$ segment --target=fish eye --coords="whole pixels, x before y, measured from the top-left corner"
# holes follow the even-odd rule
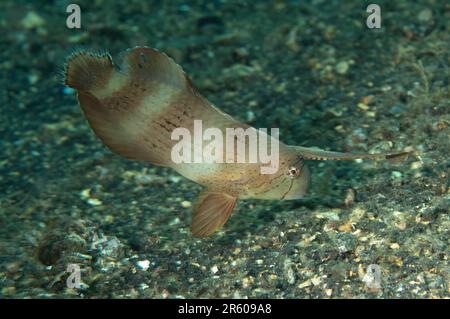
[[[300,169],[296,167],[291,167],[288,169],[287,176],[291,178],[295,178],[299,176],[300,172]]]

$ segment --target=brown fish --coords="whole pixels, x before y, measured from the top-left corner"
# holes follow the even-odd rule
[[[205,186],[194,206],[191,229],[194,236],[207,237],[222,227],[231,215],[238,198],[277,199],[289,200],[301,198],[306,194],[310,181],[310,174],[304,160],[348,160],[361,158],[372,159],[386,159],[392,163],[404,161],[407,157],[407,152],[388,154],[355,154],[334,152],[279,143],[279,164],[274,174],[262,174],[261,169],[264,165],[260,158],[252,163],[175,163],[171,157],[171,151],[178,141],[172,139],[172,132],[177,128],[194,129],[194,120],[202,120],[203,128],[217,128],[225,134],[227,128],[256,130],[222,112],[200,95],[180,66],[165,54],[151,48],[139,47],[126,51],[121,68],[115,67],[109,54],[98,54],[82,51],[76,52],[68,58],[65,68],[65,84],[77,91],[79,103],[86,118],[97,136],[114,152],[130,159],[147,161],[160,166],[171,167],[185,177]],[[228,156],[237,149],[227,149],[223,156]],[[244,144],[248,155],[249,142],[247,138]]]

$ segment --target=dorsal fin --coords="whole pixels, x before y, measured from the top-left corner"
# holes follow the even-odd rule
[[[363,154],[347,153],[328,151],[316,148],[310,148],[298,146],[289,146],[292,148],[302,157],[306,159],[313,160],[342,160],[365,159],[383,159],[387,160],[392,164],[396,164],[404,162],[407,159],[410,152],[386,153]]]
[[[163,83],[182,90],[189,86],[190,82],[182,68],[170,57],[164,53],[152,48],[144,47],[138,47],[131,49],[129,49],[124,53],[122,65],[125,73],[129,74],[131,78],[136,78],[142,81],[154,81],[158,83]]]

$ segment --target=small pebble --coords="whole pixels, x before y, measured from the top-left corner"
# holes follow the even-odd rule
[[[29,81],[30,85],[32,85],[36,84],[39,80],[40,79],[39,75],[35,73],[31,73],[28,77],[28,83]]]
[[[178,183],[181,179],[181,177],[173,175],[169,176],[169,181],[173,183]]]
[[[170,226],[176,225],[180,223],[180,219],[177,217],[175,218],[171,221],[169,223]]]
[[[392,171],[391,174],[392,177],[398,179],[402,177],[402,173],[398,171]]]
[[[344,202],[347,207],[351,206],[354,202],[356,198],[356,191],[354,189],[350,188],[348,188],[346,192],[346,196],[345,197]]]
[[[292,261],[288,258],[286,258],[284,262],[284,268],[283,266],[284,275],[286,279],[289,284],[294,284],[295,282],[295,277],[294,272],[292,268]]]
[[[405,230],[407,225],[406,224],[404,221],[401,221],[395,224],[395,226],[400,230]]]
[[[349,65],[348,62],[344,61],[341,61],[343,62],[339,62],[336,66],[335,69],[337,73],[343,75],[347,73],[349,69]]]
[[[137,262],[137,265],[141,270],[146,271],[148,270],[150,265],[150,261],[148,260],[142,260]]]
[[[33,11],[31,11],[26,14],[26,15],[21,21],[22,26],[26,29],[31,29],[41,27],[45,25],[45,20],[37,13]]]
[[[315,286],[319,285],[321,282],[322,281],[320,277],[318,276],[316,276],[311,279],[311,283]]]
[[[150,287],[146,284],[144,282],[143,284],[142,282],[139,286],[139,287],[141,290],[145,290],[146,289]]]
[[[420,22],[428,22],[432,19],[433,15],[432,11],[428,8],[426,8],[419,12],[418,16],[417,17]]]
[[[423,162],[418,161],[411,163],[411,165],[410,166],[412,170],[417,170],[421,168],[422,168],[423,164],[421,163]]]
[[[370,104],[374,97],[373,95],[366,95],[368,96],[363,96],[359,102],[365,104],[365,105],[369,105]]]
[[[347,223],[339,226],[338,229],[341,232],[352,232],[354,230],[353,227],[352,223],[350,222]]]
[[[253,278],[251,277],[247,277],[243,278],[242,282],[242,286],[244,289],[249,287],[249,285],[253,282]]]
[[[337,210],[330,210],[332,211],[327,211],[319,212],[315,214],[315,217],[321,219],[326,219],[334,221],[338,221],[340,220],[339,215]]]
[[[311,284],[312,284],[310,279],[307,280],[302,283],[298,285],[298,288],[303,289],[301,288],[305,288],[311,286]]]
[[[182,201],[181,204],[182,207],[185,208],[190,208],[192,205],[190,201]]]
[[[270,274],[269,277],[270,280],[273,281],[278,279],[278,276],[275,274]]]
[[[89,188],[82,190],[80,193],[80,195],[82,199],[86,199],[90,198],[90,190],[91,192],[90,188]]]
[[[98,200],[100,199],[93,198],[89,198],[87,201],[88,204],[93,206],[97,206],[102,205],[102,201]]]
[[[216,274],[219,270],[219,269],[217,265],[213,265],[210,270],[211,270],[212,275],[213,274]]]
[[[365,111],[367,111],[369,108],[370,107],[366,104],[360,102],[360,103],[357,104],[357,107],[362,110]]]

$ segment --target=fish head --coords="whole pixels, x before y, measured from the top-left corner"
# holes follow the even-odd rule
[[[299,199],[305,197],[310,185],[310,172],[309,168],[303,159],[297,157],[292,160],[281,166],[279,174],[283,175],[283,181],[278,191],[274,191],[279,197],[279,199],[286,200],[292,200]]]
[[[264,199],[275,200],[273,199],[284,200],[293,200],[303,198],[306,194],[310,185],[310,171],[303,158],[296,156],[288,156],[282,160],[276,173],[272,174],[266,176],[267,180],[263,188],[254,192],[252,198]]]
[[[293,200],[302,198],[306,195],[310,185],[310,180],[311,180],[309,167],[305,163],[302,158],[301,160],[288,167],[284,168],[283,174],[287,176],[285,184],[289,184],[288,191],[279,199],[288,200]]]

